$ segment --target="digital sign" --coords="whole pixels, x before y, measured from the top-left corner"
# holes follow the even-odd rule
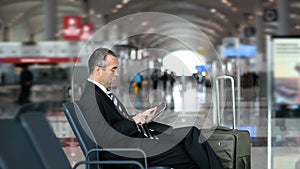
[[[273,84],[274,86],[273,95],[276,103],[289,105],[296,105],[300,104],[300,37],[274,37],[273,40]],[[293,107],[295,106],[288,106]]]
[[[223,56],[226,57],[243,57],[247,58],[254,57],[257,55],[257,47],[254,45],[250,45],[240,44],[238,48],[232,47],[228,47],[223,49]]]

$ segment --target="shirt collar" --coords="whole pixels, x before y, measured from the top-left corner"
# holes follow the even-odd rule
[[[101,84],[89,78],[88,77],[88,81],[92,82],[93,83],[99,87],[104,93],[108,93],[106,92],[108,91],[106,87],[105,87]]]

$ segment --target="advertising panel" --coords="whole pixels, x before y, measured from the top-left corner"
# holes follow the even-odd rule
[[[65,16],[63,20],[63,24],[64,28],[63,31],[63,35],[65,40],[78,40],[80,39],[81,31],[81,17],[79,16]]]
[[[81,18],[80,16],[65,16],[63,22],[64,27],[63,34],[65,40],[89,40],[94,30],[94,25],[90,23],[82,23]]]
[[[94,30],[94,25],[90,23],[85,23],[83,24],[82,24],[81,28],[82,32],[81,30],[80,40],[89,40],[91,37]]]
[[[300,104],[300,48],[300,37],[274,37],[273,42],[273,79],[274,91],[273,95],[275,98],[275,103],[282,104],[291,105],[289,106],[293,107]]]

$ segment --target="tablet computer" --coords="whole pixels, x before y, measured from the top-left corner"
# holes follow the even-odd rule
[[[157,107],[156,105],[157,108],[155,114],[154,113],[153,117],[148,121],[151,122],[155,119],[165,110],[167,106],[166,102],[161,102]]]

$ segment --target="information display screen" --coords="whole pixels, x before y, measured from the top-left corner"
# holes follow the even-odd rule
[[[231,47],[233,46],[224,48],[223,53],[224,57],[239,57],[248,58],[255,57],[257,54],[257,47],[254,45],[250,45],[242,44],[238,47],[240,48]]]
[[[272,49],[273,53],[273,88],[274,86],[273,95],[275,103],[280,104],[287,105],[287,107],[292,109],[297,108],[300,103],[300,37],[273,37]]]

